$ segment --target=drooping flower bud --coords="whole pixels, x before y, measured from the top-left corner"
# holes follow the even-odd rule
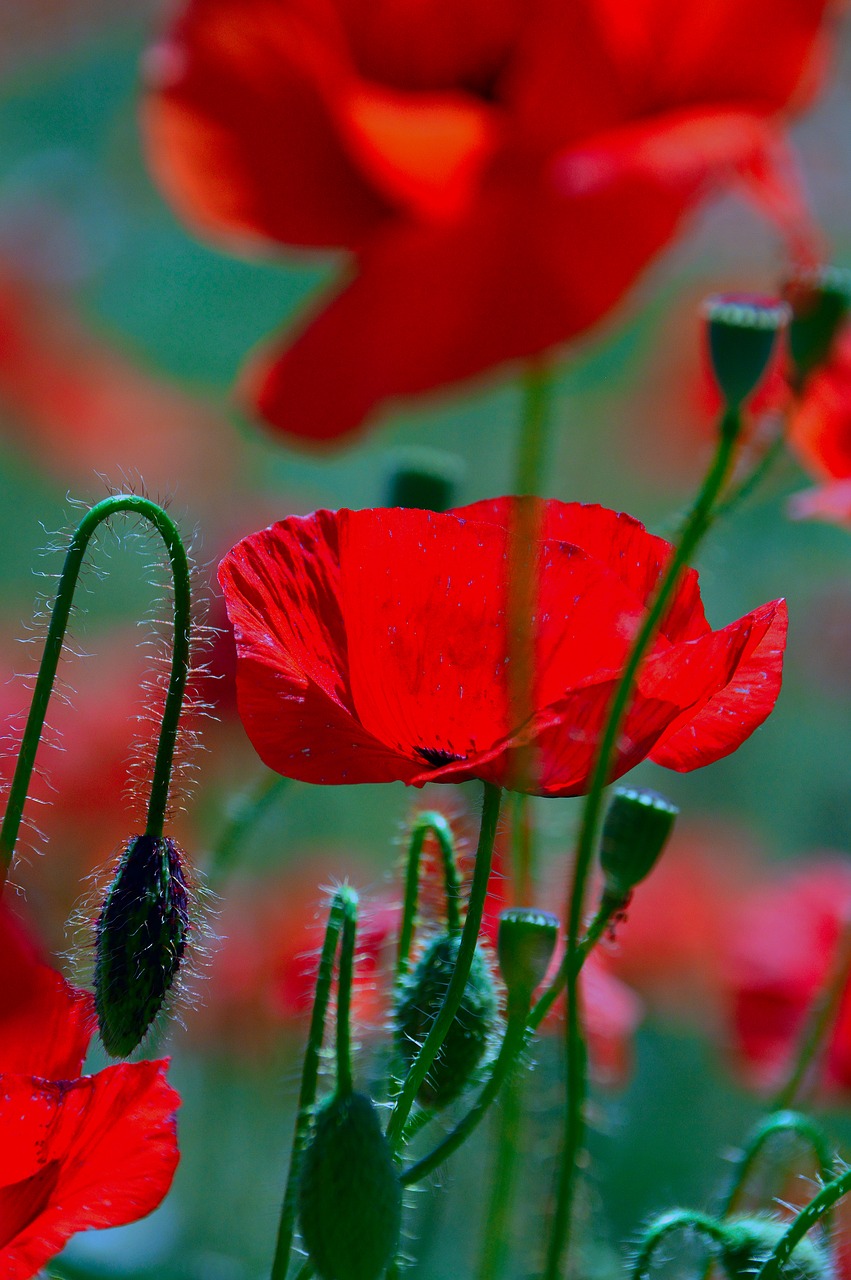
[[[614,791],[603,825],[600,848],[600,861],[605,880],[605,891],[612,899],[627,899],[635,886],[651,872],[672,831],[679,809],[654,791],[629,788],[619,788]]]
[[[723,1247],[723,1267],[732,1280],[753,1280],[763,1262],[772,1251],[789,1225],[765,1216],[754,1215],[729,1220],[723,1224],[725,1239]],[[805,1236],[798,1244],[783,1269],[784,1278],[791,1280],[830,1280],[832,1269],[828,1255],[810,1236]]]
[[[508,992],[510,1010],[526,1010],[531,1002],[532,995],[544,977],[554,954],[558,938],[559,922],[557,916],[530,908],[512,908],[502,912],[499,919],[497,950],[501,973]]]
[[[462,474],[463,463],[454,456],[423,447],[413,447],[399,452],[396,467],[390,476],[387,488],[387,505],[391,507],[412,508],[437,512],[444,512],[455,505],[455,496]]]
[[[789,305],[778,300],[736,295],[715,295],[703,303],[703,314],[707,324],[709,351],[714,376],[729,409],[738,409],[756,389],[768,368],[778,333],[788,322],[790,315]]]
[[[488,962],[481,950],[477,948],[460,1004],[441,1047],[416,1096],[422,1105],[442,1108],[459,1095],[470,1081],[491,1042],[498,1018],[497,996]],[[457,959],[461,934],[442,934],[432,941],[413,970],[404,980],[397,997],[393,1016],[395,1040],[398,1053],[407,1067],[413,1062],[442,1005]]]
[[[186,948],[190,923],[187,885],[180,848],[171,838],[140,835],[130,838],[122,855],[96,924],[95,1002],[101,1039],[109,1055],[124,1058],[137,1048],[161,1007],[173,983]]]
[[[372,1100],[362,1093],[335,1094],[319,1105],[301,1162],[299,1189],[299,1224],[306,1249],[320,1280],[379,1280],[397,1250],[401,1226],[402,1189],[392,1155]]]
[[[829,360],[834,341],[851,308],[851,271],[828,266],[813,272],[799,273],[786,284],[785,295],[793,310],[789,330],[789,348],[796,382],[800,387],[809,375]]]

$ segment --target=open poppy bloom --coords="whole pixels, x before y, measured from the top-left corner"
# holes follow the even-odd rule
[[[171,28],[148,60],[148,94],[144,115],[150,163],[165,192],[183,215],[203,232],[239,245],[338,247],[355,252],[354,267],[287,345],[272,344],[249,367],[243,391],[265,420],[295,436],[321,442],[354,430],[385,401],[453,383],[504,362],[536,354],[587,330],[610,312],[700,199],[741,184],[780,225],[797,251],[810,236],[809,222],[782,139],[783,117],[810,100],[822,70],[822,23],[829,0],[631,0],[426,0],[415,5],[395,0],[185,0]]]
[[[4,979],[0,993],[0,1270],[5,1280],[27,1280],[62,1249],[73,1233],[89,1228],[106,1228],[133,1222],[155,1209],[168,1191],[178,1160],[174,1115],[180,1099],[165,1079],[165,1061],[115,1065],[89,1077],[79,1075],[92,1033],[93,1014],[91,997],[70,985],[42,959],[6,907],[0,911],[0,958]]]
[[[518,499],[500,498],[441,514],[407,509],[326,512],[287,519],[241,541],[227,556],[218,570],[237,644],[237,691],[241,717],[256,750],[269,767],[292,778],[318,783],[465,781],[472,778],[512,786],[530,754],[535,762],[524,791],[551,796],[580,795],[586,791],[602,726],[633,637],[672,548],[633,519],[598,506],[550,501],[541,504],[533,554],[537,584],[529,713],[515,724],[509,685],[508,558]],[[688,570],[640,674],[610,774],[616,778],[648,756],[662,765],[687,772],[734,751],[769,714],[779,692],[786,624],[785,603],[771,602],[720,631],[711,631],[701,605],[696,572]]]

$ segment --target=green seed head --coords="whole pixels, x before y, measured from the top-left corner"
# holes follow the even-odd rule
[[[443,1107],[458,1096],[470,1081],[490,1044],[498,1019],[498,1004],[492,975],[484,955],[477,948],[461,1002],[444,1041],[417,1095],[423,1106]],[[461,935],[439,935],[429,945],[411,974],[405,979],[397,998],[393,1020],[397,1051],[407,1067],[412,1064],[440,1009],[457,959]]]
[[[126,1057],[138,1047],[169,992],[185,952],[189,929],[189,901],[180,847],[168,837],[132,836],[124,850],[96,924],[95,1003],[101,1037],[107,1052],[114,1057]]]
[[[828,266],[817,270],[798,274],[786,285],[786,296],[792,308],[792,318],[789,328],[789,349],[797,382],[801,385],[809,375],[829,360],[834,342],[851,309],[851,271]]]
[[[313,1127],[302,1156],[299,1186],[299,1222],[304,1244],[320,1280],[379,1280],[396,1252],[400,1235],[402,1194],[400,1181],[375,1107],[370,1098],[357,1092],[329,1097],[317,1109]]]
[[[509,994],[509,1008],[514,1001],[520,1006],[528,1006],[534,991],[543,979],[552,959],[558,939],[559,922],[556,916],[530,908],[513,908],[502,912],[500,916],[497,949],[501,973]]]
[[[767,1217],[755,1215],[731,1219],[724,1223],[725,1241],[723,1248],[723,1261],[725,1269],[732,1280],[752,1280],[789,1225]],[[783,1270],[784,1280],[831,1280],[832,1268],[827,1253],[808,1236],[800,1241]]]
[[[715,378],[727,404],[732,410],[737,408],[756,390],[768,367],[778,333],[788,322],[790,311],[788,305],[781,301],[744,296],[722,295],[707,299],[702,310],[707,323],[710,357]]]
[[[601,839],[600,858],[607,893],[613,898],[626,899],[636,885],[649,875],[662,852],[672,831],[679,809],[653,791],[631,788],[617,788],[614,793],[604,821]]]

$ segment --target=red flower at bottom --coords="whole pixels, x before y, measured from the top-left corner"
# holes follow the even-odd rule
[[[266,765],[286,776],[317,783],[464,781],[473,778],[514,786],[527,752],[535,754],[534,775],[525,789],[540,795],[565,796],[585,793],[600,733],[631,642],[673,548],[630,517],[599,507],[548,501],[536,512],[541,535],[529,553],[538,584],[532,628],[533,668],[529,715],[517,716],[510,685],[509,559],[519,500],[503,498],[440,514],[416,510],[340,511],[291,518],[243,540],[225,557],[219,573],[236,639],[238,706],[251,740]],[[716,633],[705,620],[694,570],[685,574],[642,669],[611,772],[616,778],[648,756],[666,767],[688,772],[734,751],[769,714],[779,692],[786,623],[785,604],[775,600]]]
[[[0,998],[0,1272],[6,1280],[27,1280],[62,1249],[73,1233],[89,1228],[106,1228],[133,1222],[156,1208],[168,1190],[178,1161],[174,1116],[180,1098],[165,1080],[166,1062],[144,1062],[112,1066],[92,1076],[79,1076],[92,1030],[92,1004],[88,994],[72,987],[42,959],[8,910],[0,907],[0,967],[4,976]]]

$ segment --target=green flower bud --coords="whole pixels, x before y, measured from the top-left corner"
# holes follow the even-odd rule
[[[441,1047],[417,1095],[421,1104],[440,1108],[454,1100],[466,1087],[480,1063],[492,1038],[498,1019],[497,998],[488,962],[477,947],[461,1002]],[[430,943],[413,971],[404,979],[397,997],[393,1018],[396,1048],[406,1067],[410,1067],[428,1034],[441,1007],[456,963],[461,934],[439,935]]]
[[[500,968],[509,996],[509,1006],[527,1007],[531,1001],[532,994],[544,978],[556,948],[559,930],[559,922],[557,916],[529,908],[511,908],[500,914],[497,949]]]
[[[707,323],[710,357],[716,381],[729,408],[737,409],[756,389],[768,367],[779,330],[787,324],[791,309],[782,301],[731,295],[719,295],[706,300],[702,312]]]
[[[636,885],[649,875],[669,838],[679,809],[653,791],[619,787],[613,794],[603,825],[600,849],[600,860],[605,880],[605,890],[612,897],[625,900]]]
[[[305,1246],[320,1280],[379,1280],[397,1251],[401,1226],[402,1189],[391,1152],[380,1123],[377,1111],[370,1098],[358,1092],[332,1096],[317,1107],[312,1130],[301,1158],[299,1189],[299,1224]]]
[[[787,283],[785,293],[793,311],[789,331],[789,345],[796,381],[800,386],[809,375],[828,361],[834,341],[851,308],[851,272],[833,267],[825,267],[813,272],[799,274]]]
[[[137,1048],[163,1004],[175,978],[186,948],[190,923],[187,885],[179,846],[170,838],[141,835],[130,838],[120,860],[96,924],[95,1003],[100,1033],[105,1048],[112,1057],[126,1057]]]
[[[725,1241],[723,1248],[723,1264],[731,1280],[753,1280],[762,1263],[775,1247],[789,1225],[768,1217],[754,1216],[731,1219],[724,1223]],[[827,1252],[806,1235],[796,1247],[783,1270],[784,1280],[831,1280],[832,1269]]]
[[[387,505],[391,507],[413,508],[438,512],[443,512],[455,505],[455,494],[463,472],[463,463],[456,457],[423,447],[412,447],[399,452],[396,468],[390,477],[387,492]]]

